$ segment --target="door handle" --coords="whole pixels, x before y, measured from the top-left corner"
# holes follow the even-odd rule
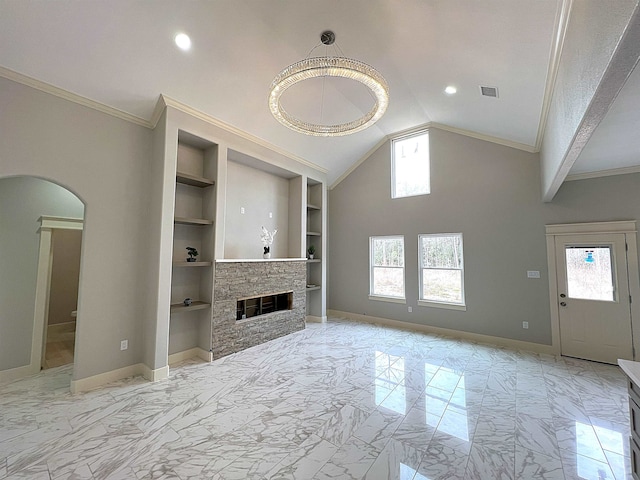
[[[565,307],[567,305],[566,302],[562,302],[559,304],[563,307]]]
[[[567,296],[563,293],[561,294],[560,295],[561,298],[565,298]]]

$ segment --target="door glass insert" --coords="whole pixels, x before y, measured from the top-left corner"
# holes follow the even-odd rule
[[[608,246],[591,246],[587,247],[565,246],[568,298],[607,301],[614,301],[614,278],[612,264],[612,248]]]

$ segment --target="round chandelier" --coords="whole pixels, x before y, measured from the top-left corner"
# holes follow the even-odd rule
[[[340,136],[352,134],[365,129],[374,124],[386,111],[388,104],[389,87],[383,76],[372,67],[360,61],[339,56],[308,57],[303,60],[295,63],[287,67],[278,74],[271,83],[271,91],[269,97],[269,106],[272,114],[280,123],[297,132],[314,136]],[[349,122],[334,124],[327,124],[307,122],[295,117],[286,111],[281,104],[280,99],[287,89],[302,81],[320,77],[339,77],[354,80],[367,87],[374,99],[373,107],[363,116]],[[335,34],[329,30],[321,34],[321,43],[325,45],[332,45],[335,41]]]

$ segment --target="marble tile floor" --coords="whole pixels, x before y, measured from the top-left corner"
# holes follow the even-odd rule
[[[47,328],[47,338],[46,343],[44,369],[53,368],[73,363],[74,359],[75,335],[76,325],[75,321],[59,324],[49,325]]]
[[[69,394],[70,366],[47,370],[33,377],[0,386],[0,479],[202,479],[225,480],[256,479],[401,479],[405,480],[468,479],[630,479],[626,381],[618,367],[568,358],[548,356],[443,337],[331,318],[327,324],[309,324],[308,329],[211,363],[186,361],[172,369],[168,380],[154,383],[133,377],[90,392],[74,395]]]

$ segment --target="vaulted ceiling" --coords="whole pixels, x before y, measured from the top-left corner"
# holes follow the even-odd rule
[[[401,0],[279,0],[137,1],[127,0],[69,1],[1,0],[0,11],[0,67],[47,83],[106,105],[150,123],[159,94],[166,95],[326,169],[330,184],[390,134],[431,123],[534,152],[540,145],[540,127],[545,99],[550,95],[549,73],[561,0]],[[326,28],[334,31],[343,54],[374,66],[390,83],[390,105],[384,117],[373,127],[351,136],[335,138],[308,137],[291,131],[279,124],[269,113],[267,98],[271,81],[282,68],[306,57]],[[321,83],[311,82],[286,94],[287,107],[303,118],[318,122],[321,111],[325,118],[352,119],[368,110],[370,99],[360,88],[346,81]],[[190,52],[177,49],[173,37],[183,31],[193,40]],[[498,87],[499,98],[483,97],[480,92],[480,85]],[[443,90],[450,84],[458,89],[456,95],[446,95]],[[312,55],[323,54],[325,47],[319,47]]]

